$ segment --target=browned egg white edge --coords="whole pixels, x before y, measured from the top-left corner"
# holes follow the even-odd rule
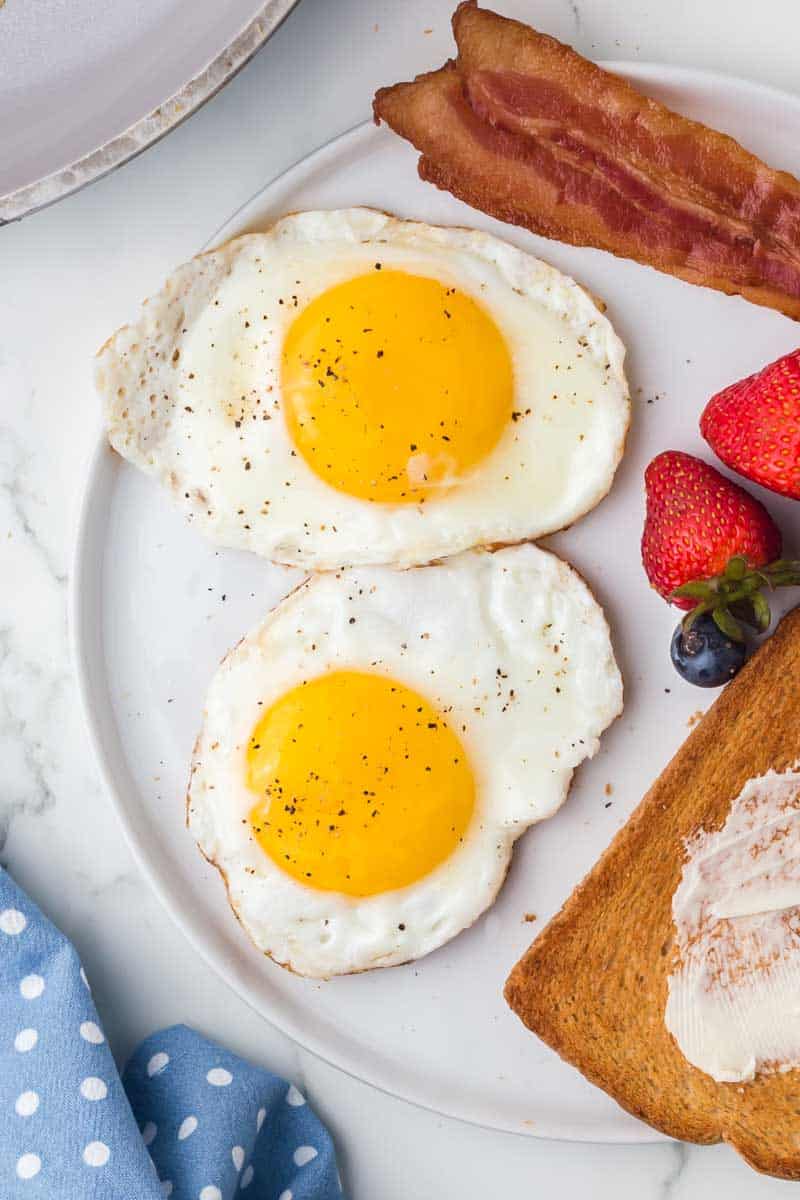
[[[568,525],[557,525],[538,534],[536,538],[521,539],[516,542],[480,542],[456,552],[463,553],[470,549],[485,549],[491,551],[500,548],[528,542],[535,544],[541,539],[569,528],[600,505],[609,494],[616,479],[616,474],[625,452],[632,419],[633,406],[628,387],[628,408],[625,428],[619,441],[607,488],[577,514]],[[282,221],[312,210],[292,209],[265,226],[246,230],[194,256],[186,262],[195,262],[225,249],[243,237],[269,233]],[[372,206],[354,205],[350,206],[381,215],[390,220],[426,228],[443,228],[465,233],[486,233],[471,226],[459,224],[447,225],[400,217],[388,210]],[[601,316],[605,317],[608,305],[572,276],[554,267],[534,253],[526,250],[520,252],[543,263],[569,280],[586,296]],[[95,358],[99,357],[121,333],[131,328],[132,322],[121,326],[108,337],[95,354]],[[333,572],[354,566],[345,562],[335,567],[316,568],[314,573]],[[263,555],[258,557],[277,566],[295,565]],[[413,567],[433,565],[442,559],[435,558],[423,563],[410,564]],[[357,566],[391,566],[391,563],[357,564]],[[486,234],[497,241],[506,242],[504,238],[494,234]],[[109,447],[117,458],[123,458],[110,443]],[[141,302],[140,309],[147,305],[149,297]],[[323,209],[318,211],[342,211],[339,209]],[[185,523],[191,524],[190,518],[184,516]],[[609,319],[612,330],[616,333],[616,328]],[[623,380],[627,384],[623,366]],[[378,245],[384,239],[375,239]],[[622,343],[625,353],[628,348]],[[518,249],[513,243],[507,243]]]
[[[196,848],[205,862],[216,869],[221,877],[230,909],[249,941],[260,954],[297,977],[329,982],[333,978],[404,966],[442,950],[453,940],[475,924],[494,904],[505,882],[512,864],[516,843],[539,821],[535,821],[512,841],[504,872],[483,908],[444,943],[422,955],[396,962],[352,969],[325,976],[310,975],[295,969],[290,961],[282,962],[268,950],[262,949],[244,923],[232,899],[228,877],[224,867],[195,840]],[[475,551],[492,554],[499,550],[529,544],[567,566],[583,584],[597,608],[609,640],[613,658],[617,662],[610,626],[603,607],[599,602],[583,574],[552,551],[530,540],[517,543],[495,544],[485,547],[475,547],[462,553],[468,554]],[[335,570],[310,572],[269,609],[260,625],[265,628],[273,621],[282,605],[313,582],[318,575],[329,574],[338,575],[350,568],[342,567]],[[191,788],[200,744],[205,728],[206,713],[204,708],[202,724],[193,745],[185,797],[185,827],[190,834]],[[449,559],[441,558],[430,562],[396,569],[399,573],[427,569],[445,564]],[[588,759],[584,758],[571,772],[560,808],[568,801],[576,773]],[[246,633],[234,643],[219,661],[218,671],[246,638]],[[600,735],[600,740],[624,711],[624,691],[619,709]],[[355,569],[375,569],[363,566]]]

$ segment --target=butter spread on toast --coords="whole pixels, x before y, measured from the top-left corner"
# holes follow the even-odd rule
[[[748,781],[732,804],[724,825],[717,831],[700,830],[685,843],[688,856],[672,904],[680,960],[670,976],[665,1021],[686,1060],[719,1082],[751,1081],[756,1075],[800,1067],[800,771],[796,766],[782,773],[772,771]]]

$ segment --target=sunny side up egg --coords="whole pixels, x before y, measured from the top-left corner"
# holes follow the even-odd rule
[[[623,369],[624,347],[593,301],[575,282],[532,256],[486,233],[403,221],[366,208],[291,214],[263,233],[242,236],[180,268],[144,307],[137,323],[119,331],[99,353],[96,374],[111,443],[120,454],[167,486],[198,528],[220,545],[249,549],[278,562],[320,568],[373,563],[419,564],[474,546],[519,541],[565,527],[594,506],[607,493],[623,450],[630,405]]]
[[[469,925],[491,904],[507,871],[514,842],[529,825],[553,814],[565,799],[575,766],[596,751],[600,735],[622,708],[622,685],[603,612],[578,574],[549,552],[527,544],[496,551],[472,550],[437,564],[401,571],[388,567],[357,568],[314,576],[290,594],[227,655],[211,684],[193,760],[187,805],[189,826],[203,853],[222,873],[233,909],[257,947],[298,974],[325,977],[399,963],[425,955]]]

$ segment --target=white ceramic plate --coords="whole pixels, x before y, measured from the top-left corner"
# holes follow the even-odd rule
[[[262,1014],[321,1057],[381,1088],[452,1116],[516,1132],[597,1141],[649,1141],[656,1137],[526,1032],[502,1001],[502,985],[512,964],[594,861],[687,734],[692,715],[714,698],[679,681],[668,660],[668,640],[676,618],[647,586],[639,560],[643,469],[655,452],[670,447],[705,453],[697,431],[697,415],[710,392],[797,344],[797,326],[787,319],[594,251],[565,247],[498,224],[417,180],[415,152],[389,132],[366,124],[328,145],[266,188],[220,230],[217,241],[266,224],[290,209],[369,203],[411,218],[484,227],[550,260],[606,299],[610,316],[629,348],[629,375],[636,408],[629,447],[610,498],[571,530],[548,541],[586,577],[608,612],[626,685],[626,712],[606,736],[599,755],[578,772],[570,798],[557,817],[530,831],[518,845],[509,877],[493,910],[451,944],[416,964],[317,984],[294,977],[255,952],[229,911],[220,877],[200,857],[184,827],[184,786],[207,683],[224,652],[294,583],[295,575],[243,554],[216,550],[186,525],[161,490],[99,445],[88,482],[74,572],[74,628],[80,681],[102,771],[140,864],[171,913],[206,960]],[[739,81],[662,67],[616,66],[672,105],[738,136],[776,165],[800,171],[800,100]],[[787,533],[797,521],[791,501],[768,501]]]
[[[155,0],[125,0],[99,5],[93,0],[4,1],[0,6],[0,45],[3,51],[0,78],[0,225],[50,203],[115,168],[158,139],[206,101],[249,60],[298,0]]]

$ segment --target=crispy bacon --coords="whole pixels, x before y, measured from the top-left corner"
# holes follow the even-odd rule
[[[788,173],[772,170],[729,137],[675,113],[552,38],[466,1],[455,12],[453,23],[459,56],[440,70],[377,92],[373,112],[421,151],[419,174],[487,213],[557,240],[604,249],[696,283],[743,296],[800,320],[800,183]]]

